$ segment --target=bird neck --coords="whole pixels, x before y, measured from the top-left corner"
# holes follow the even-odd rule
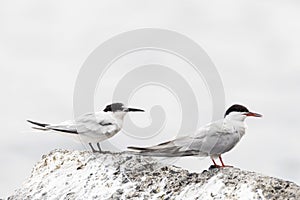
[[[127,113],[125,112],[114,112],[113,111],[112,116],[118,120],[124,121],[123,120],[124,118]]]
[[[228,124],[229,123],[235,126],[240,127],[246,127],[246,125],[245,120],[246,116],[238,115],[233,115],[231,116],[229,115],[225,117],[225,122],[226,120]]]
[[[226,116],[225,119],[233,121],[235,121],[243,123],[245,121],[246,117],[245,115],[239,114],[231,114],[233,115],[230,114]]]
[[[234,119],[230,118],[227,118],[226,116],[225,121],[225,123],[229,125],[230,123],[230,126],[234,126],[237,130],[244,131],[245,131],[245,130],[247,127],[246,123],[245,123],[244,119],[237,118],[239,119],[233,118]]]

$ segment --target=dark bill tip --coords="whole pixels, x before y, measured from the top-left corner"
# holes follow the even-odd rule
[[[128,112],[146,112],[144,110],[140,109],[132,108],[128,108]]]
[[[262,117],[262,115],[257,113],[252,112],[248,112],[247,114],[246,112],[246,116],[260,117]]]

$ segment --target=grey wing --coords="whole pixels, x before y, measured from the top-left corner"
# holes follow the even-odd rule
[[[221,135],[217,138],[215,143],[213,147],[211,149],[209,153],[211,155],[220,155],[231,150],[240,140],[240,137],[238,133],[236,132],[237,133],[229,134],[225,134]]]
[[[236,144],[239,139],[228,134],[230,128],[223,124],[223,119],[209,124],[201,128],[197,131],[195,135],[183,137],[154,146],[145,148],[135,147],[129,147],[129,149],[138,150],[143,154],[157,156],[187,156],[191,155],[204,156],[209,156],[213,154],[220,154],[230,150]]]
[[[209,155],[220,155],[230,150],[239,142],[240,138],[240,136],[237,130],[235,130],[233,126],[227,124],[222,120],[209,124],[201,129],[201,143],[199,151],[200,151]]]
[[[141,151],[139,153],[143,155],[156,156],[170,157],[185,156],[190,156],[194,155],[203,156],[207,156],[203,154],[196,148],[193,148],[197,146],[197,144],[196,146],[197,141],[195,141],[195,138],[188,136],[184,136],[186,137],[182,137],[166,142],[150,147],[142,148],[144,147],[128,147],[128,149],[137,150]]]
[[[100,113],[95,113],[97,114],[91,113],[93,114],[88,114],[81,117],[77,120],[76,121],[77,130],[79,134],[88,135],[86,136],[98,138],[103,137],[103,139],[111,137],[118,132],[119,132],[121,127],[118,124],[115,119],[110,116],[111,115],[107,115]]]
[[[69,133],[74,133],[86,135],[90,137],[94,137],[97,138],[102,137],[104,138],[111,137],[115,132],[120,130],[117,123],[116,122],[113,118],[92,113],[88,113],[79,117],[79,118],[74,121],[67,121],[60,124],[47,126],[47,128],[52,130]]]
[[[221,120],[209,124],[200,128],[194,135],[177,139],[173,141],[175,145],[181,147],[179,151],[185,151],[192,152],[200,156],[209,156],[211,151],[212,150],[219,139],[220,131],[222,132],[223,128],[223,125]]]

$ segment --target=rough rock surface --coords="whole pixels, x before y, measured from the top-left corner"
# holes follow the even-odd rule
[[[21,188],[17,190],[9,199],[100,199],[197,199],[300,199],[300,187],[293,183],[275,178],[265,176],[252,172],[245,171],[235,168],[210,169],[206,170],[201,173],[194,173],[172,166],[167,166],[157,162],[155,159],[124,153],[93,153],[82,151],[54,150],[47,155],[43,156],[41,161],[37,163],[32,172],[31,177],[26,180]]]

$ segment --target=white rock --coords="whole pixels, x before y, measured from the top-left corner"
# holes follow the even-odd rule
[[[300,187],[291,182],[265,176],[252,172],[243,171],[236,168],[227,168],[206,170],[201,173],[194,173],[172,166],[167,166],[158,162],[154,159],[125,153],[94,153],[87,152],[60,150],[55,150],[44,156],[40,162],[36,164],[32,172],[31,177],[27,179],[21,188],[17,190],[9,199],[29,199],[102,199],[198,199],[228,199],[232,200],[237,199],[300,199]]]

